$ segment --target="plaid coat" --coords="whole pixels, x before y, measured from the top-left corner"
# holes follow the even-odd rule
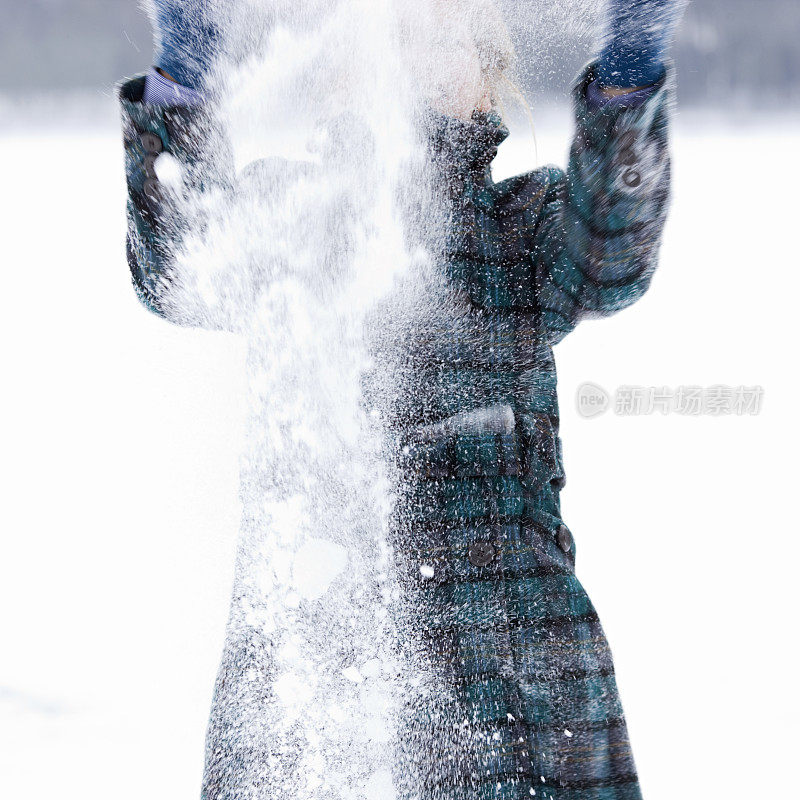
[[[607,642],[596,612],[574,573],[575,543],[560,514],[559,493],[564,484],[553,348],[582,318],[608,315],[629,305],[646,291],[655,267],[670,187],[667,136],[670,89],[667,79],[638,107],[590,108],[584,96],[593,71],[588,67],[573,91],[577,123],[567,171],[551,166],[494,184],[489,165],[507,132],[495,115],[481,115],[473,125],[445,119],[437,136],[438,160],[451,200],[451,227],[444,256],[447,274],[467,324],[459,329],[440,327],[407,343],[415,375],[407,411],[416,424],[408,428],[398,455],[406,478],[397,530],[402,567],[417,612],[419,639],[452,704],[448,721],[424,705],[408,708],[409,737],[425,732],[430,746],[413,752],[397,775],[404,795],[445,800],[517,800],[534,796],[562,800],[635,800],[641,796]],[[164,149],[193,164],[203,146],[187,110],[146,108],[141,102],[142,78],[121,85],[129,197],[128,255],[135,288],[146,306],[162,314],[156,283],[167,267],[172,234],[158,214],[159,188],[152,170],[152,157]],[[469,720],[469,737],[458,732],[460,719]]]

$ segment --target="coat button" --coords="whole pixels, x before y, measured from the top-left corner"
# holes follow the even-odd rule
[[[155,154],[162,152],[163,148],[163,144],[159,136],[149,132],[140,133],[140,141],[145,152]]]
[[[622,179],[626,186],[634,188],[640,185],[641,181],[641,176],[639,172],[629,168],[622,174]]]
[[[569,553],[573,544],[573,537],[566,525],[562,524],[558,528],[556,536],[557,542],[559,546],[565,553]]]
[[[484,567],[489,565],[494,559],[496,555],[495,547],[490,542],[476,542],[469,546],[468,557],[470,563],[477,567]]]

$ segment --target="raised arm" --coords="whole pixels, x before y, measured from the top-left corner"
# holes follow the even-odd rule
[[[544,325],[554,343],[561,339],[580,319],[608,315],[631,304],[647,291],[656,263],[669,198],[670,174],[667,134],[671,102],[671,72],[665,57],[684,6],[683,0],[611,0],[604,46],[598,61],[587,69],[573,91],[577,125],[566,172],[552,167],[542,173],[542,204],[533,243],[537,300]]]
[[[215,132],[203,102],[204,80],[215,53],[217,34],[207,15],[206,3],[200,1],[157,0],[150,6],[156,44],[155,67],[148,73],[123,82],[117,89],[122,115],[128,197],[127,257],[137,295],[150,311],[176,322],[184,322],[179,309],[171,308],[167,301],[174,257],[186,232],[196,221],[187,218],[191,205],[180,201],[188,195],[228,184],[231,178],[232,163],[223,138]],[[179,174],[167,186],[159,179],[170,165]]]

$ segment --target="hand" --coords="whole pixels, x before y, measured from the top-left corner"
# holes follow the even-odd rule
[[[597,68],[597,77],[602,87],[630,88],[651,85],[661,78],[664,72],[664,61],[673,39],[688,0],[609,0],[603,46]]]
[[[213,20],[213,0],[150,0],[148,10],[153,28],[155,44],[154,63],[166,76],[183,85],[195,89],[201,89],[219,48],[219,31]]]

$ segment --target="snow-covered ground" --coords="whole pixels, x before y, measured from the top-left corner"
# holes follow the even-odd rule
[[[59,104],[30,122],[2,103],[0,219],[5,305],[0,317],[3,493],[0,547],[0,782],[3,797],[24,800],[58,797],[67,800],[175,800],[198,797],[205,721],[223,637],[238,521],[237,458],[242,427],[243,347],[232,336],[175,328],[146,313],[135,300],[124,259],[124,192],[120,146],[110,111],[90,104],[59,124]],[[686,114],[678,116],[675,140],[675,197],[660,268],[649,294],[634,307],[610,320],[585,323],[558,348],[566,467],[569,477],[562,508],[578,542],[578,573],[597,605],[612,644],[645,794],[649,799],[787,797],[792,791],[797,715],[797,517],[797,347],[799,124],[797,117],[715,118]],[[579,416],[575,402],[576,387],[588,380],[603,386],[762,385],[764,410],[757,416]],[[538,158],[523,125],[501,150],[496,173],[503,176],[547,162],[563,163],[569,135],[568,115],[550,111],[537,120]]]

